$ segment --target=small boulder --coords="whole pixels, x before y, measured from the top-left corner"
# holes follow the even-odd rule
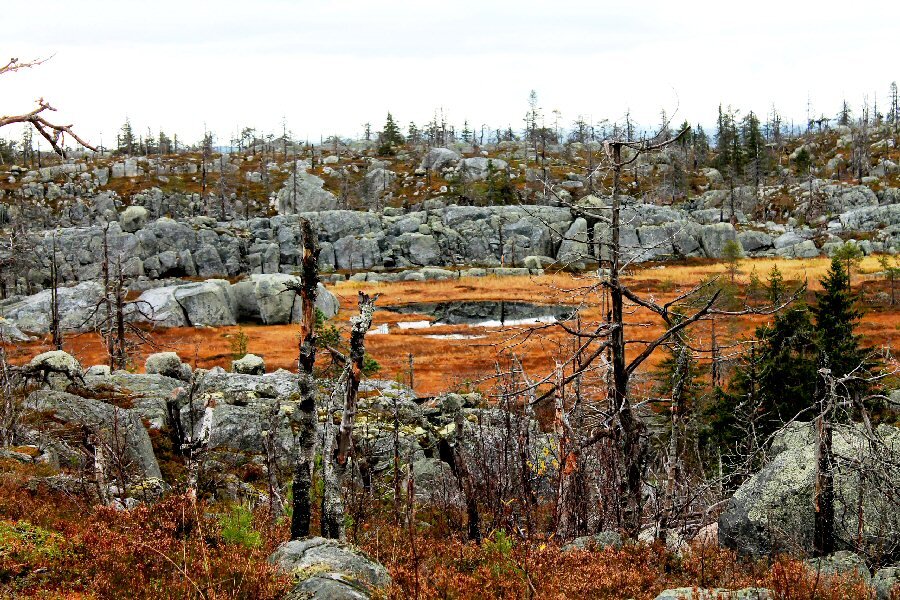
[[[597,534],[589,536],[585,536],[576,538],[571,542],[562,546],[561,550],[565,552],[573,550],[602,550],[609,547],[616,549],[620,549],[623,544],[622,536],[618,533],[613,531],[604,531]]]
[[[185,381],[190,380],[191,370],[189,365],[183,364],[179,356],[174,352],[163,352],[151,354],[145,361],[145,372],[148,374],[157,374]]]
[[[232,372],[235,373],[249,375],[263,375],[266,373],[264,359],[254,354],[248,354],[243,357],[232,362]]]
[[[111,368],[107,365],[93,365],[86,370],[84,374],[86,378],[108,378],[111,374]]]
[[[32,341],[32,338],[21,331],[16,324],[0,316],[0,341],[5,342],[25,342]]]
[[[126,208],[121,214],[119,218],[119,223],[123,231],[130,233],[136,232],[147,224],[150,214],[148,210],[142,206],[134,205]]]
[[[35,356],[28,365],[29,370],[35,373],[40,373],[45,376],[54,375],[61,375],[70,380],[83,379],[83,369],[79,362],[71,355],[61,350],[53,350]]]
[[[319,537],[313,537],[286,542],[280,545],[269,558],[269,562],[275,564],[282,570],[295,576],[297,582],[288,597],[299,598],[366,599],[374,592],[386,588],[392,581],[387,569],[358,550],[340,542]]]
[[[814,574],[828,577],[854,575],[867,584],[871,583],[871,575],[864,559],[853,552],[849,551],[838,551],[830,555],[820,558],[810,559],[805,562],[808,570]]]
[[[440,172],[443,168],[456,165],[460,159],[460,155],[453,151],[447,148],[433,148],[424,156],[419,168],[424,171],[430,170],[434,172]]]

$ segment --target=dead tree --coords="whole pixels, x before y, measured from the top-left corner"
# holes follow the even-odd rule
[[[5,349],[0,345],[0,400],[2,400],[2,407],[0,407],[0,446],[9,446],[14,444],[16,438],[18,422],[18,413],[11,369],[8,363]],[[0,339],[4,343],[6,340]]]
[[[37,107],[26,113],[15,115],[0,115],[0,127],[17,123],[31,124],[50,144],[56,153],[65,158],[65,134],[69,135],[83,146],[91,150],[96,151],[95,147],[87,143],[72,130],[73,125],[57,125],[46,119],[45,113],[57,110],[42,98],[38,98]],[[44,63],[47,59],[41,59],[28,62],[23,62],[16,58],[11,58],[6,64],[0,67],[0,75],[34,67]]]
[[[127,369],[130,352],[138,345],[155,345],[149,335],[136,324],[135,319],[139,317],[147,321],[153,322],[152,307],[142,301],[127,301],[128,281],[124,273],[122,262],[122,251],[113,256],[109,246],[108,224],[104,227],[102,243],[103,258],[101,263],[100,282],[104,292],[82,326],[93,322],[105,344],[110,369]]]
[[[600,248],[597,256],[606,268],[599,270],[596,281],[579,289],[586,295],[605,291],[610,300],[602,321],[586,327],[573,327],[563,322],[555,324],[577,340],[576,348],[563,363],[567,374],[559,379],[552,373],[528,386],[522,393],[542,384],[550,384],[550,388],[530,402],[536,403],[551,399],[559,393],[559,388],[579,379],[587,370],[595,368],[595,363],[603,362],[608,370],[604,378],[606,382],[606,409],[599,425],[588,426],[577,422],[572,423],[573,428],[588,429],[579,442],[580,449],[585,450],[601,441],[608,442],[615,452],[612,470],[616,474],[615,515],[619,527],[628,538],[636,538],[642,527],[644,482],[649,463],[649,432],[638,410],[639,403],[630,388],[632,378],[649,357],[662,346],[669,344],[689,326],[712,315],[772,314],[793,300],[793,296],[777,307],[756,308],[748,307],[734,312],[716,307],[721,292],[712,281],[703,283],[662,304],[636,294],[623,280],[624,269],[636,258],[624,246],[622,239],[623,173],[643,155],[659,151],[681,139],[690,129],[686,129],[674,136],[632,140],[618,134],[604,142],[605,162],[597,167],[597,171],[605,167],[612,173],[612,188],[608,204],[601,206],[578,205],[556,196],[560,204],[570,207],[575,215],[606,227],[597,243]],[[626,303],[630,310],[644,310],[663,323],[663,333],[652,339],[630,339],[626,334]],[[636,351],[629,361],[625,351],[636,346]],[[552,182],[544,181],[545,187],[552,192]]]
[[[334,447],[334,432],[330,406],[326,414],[326,439],[323,450],[323,458],[325,473],[325,489],[322,506],[322,535],[327,538],[344,539],[344,513],[341,495],[341,486],[346,478],[353,451],[352,433],[356,413],[359,387],[365,360],[365,336],[371,326],[375,305],[378,295],[372,296],[359,291],[359,314],[350,319],[350,347],[344,370],[335,389],[339,389],[343,382],[344,402],[341,421],[336,440],[336,453]]]
[[[815,512],[814,529],[814,549],[816,556],[827,556],[835,550],[835,533],[834,529],[835,507],[834,473],[833,464],[833,415],[837,396],[836,383],[827,364],[818,371],[825,380],[827,389],[819,395],[819,412],[815,419],[816,439],[816,479],[814,491],[814,508]]]
[[[319,282],[318,259],[320,250],[317,238],[309,221],[303,219],[301,223],[303,250],[301,280],[288,286],[302,301],[302,316],[300,322],[298,364],[300,402],[298,407],[300,422],[297,438],[297,452],[293,480],[293,501],[291,531],[291,540],[309,536],[311,512],[310,495],[312,484],[317,417],[316,399],[317,389],[314,373],[316,355],[315,308]]]
[[[63,350],[63,339],[60,315],[59,310],[59,300],[58,296],[59,286],[59,266],[57,248],[57,240],[55,231],[52,237],[52,244],[50,262],[50,271],[51,317],[50,328],[53,346],[58,350]]]

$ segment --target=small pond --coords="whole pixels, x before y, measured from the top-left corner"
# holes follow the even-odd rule
[[[544,305],[520,301],[461,301],[430,303],[415,303],[397,306],[382,307],[379,309],[402,314],[427,315],[434,319],[401,322],[396,325],[401,329],[422,329],[440,325],[466,325],[478,327],[498,327],[550,323],[574,318],[576,311],[573,307],[557,305]]]

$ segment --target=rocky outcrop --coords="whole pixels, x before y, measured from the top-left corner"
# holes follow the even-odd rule
[[[125,308],[126,319],[130,321],[144,321],[160,327],[210,326],[233,325],[240,321],[259,321],[266,324],[280,324],[298,322],[302,312],[302,301],[286,284],[297,279],[293,275],[273,274],[269,275],[255,275],[234,284],[218,279],[157,287],[143,291],[137,299],[128,303]],[[26,341],[25,332],[40,334],[47,333],[50,328],[50,291],[46,290],[32,296],[18,297],[0,303],[0,312],[7,313],[0,323],[0,333]],[[71,287],[60,287],[58,296],[60,305],[61,326],[64,331],[82,332],[94,329],[104,309],[97,310],[102,294],[102,287],[91,280]],[[315,306],[328,318],[335,316],[340,307],[335,295],[320,284]]]
[[[793,423],[772,442],[770,462],[740,487],[728,502],[719,520],[719,540],[721,544],[747,554],[760,555],[783,551],[811,553],[813,549],[816,458],[815,430],[810,423]],[[900,513],[896,505],[896,482],[900,480],[900,429],[886,425],[876,428],[877,440],[871,442],[858,425],[837,425],[832,446],[835,459],[835,533],[839,549],[863,551],[877,557],[900,548]],[[862,519],[862,546],[857,543],[861,515]]]
[[[25,403],[26,411],[40,415],[46,425],[40,433],[54,449],[62,463],[79,464],[86,459],[80,444],[84,439],[95,448],[95,452],[102,453],[110,470],[114,464],[136,482],[150,478],[161,479],[161,474],[151,443],[150,438],[137,413],[99,400],[95,400],[60,391],[38,390],[28,396]],[[81,431],[84,433],[72,437],[72,431]],[[97,441],[92,442],[92,435]]]
[[[604,531],[597,534],[579,537],[562,546],[561,550],[565,552],[573,550],[602,550],[606,548],[620,549],[624,543],[621,536],[618,532],[610,531]]]
[[[893,600],[900,591],[900,566],[892,566],[883,568],[877,571],[872,579],[872,586],[876,594],[877,600]]]
[[[434,172],[439,172],[448,167],[455,167],[461,156],[454,151],[447,148],[437,148],[430,149],[423,158],[420,165],[420,170],[425,171],[430,170]]]
[[[280,214],[292,214],[328,210],[334,210],[337,206],[337,198],[330,192],[324,189],[324,180],[317,176],[307,172],[310,166],[307,161],[296,161],[296,167],[290,175],[282,188],[277,195],[277,204]]]
[[[836,552],[830,555],[818,558],[810,559],[805,562],[807,570],[816,577],[824,578],[839,577],[853,577],[867,584],[871,584],[871,576],[865,559],[853,552],[844,550]]]
[[[485,180],[494,173],[505,171],[508,165],[504,160],[478,157],[462,159],[457,168],[462,179],[470,181],[476,181]]]
[[[60,324],[62,329],[78,331],[92,329],[96,321],[96,308],[102,296],[102,285],[93,281],[87,281],[71,287],[60,288],[58,294]],[[52,295],[50,290],[44,290],[31,296],[23,297],[16,297],[0,302],[0,314],[20,331],[38,334],[44,334],[50,331],[52,310],[51,309]]]
[[[586,195],[574,208],[546,206],[447,206],[435,198],[409,211],[391,208],[382,213],[339,210],[323,210],[224,222],[202,216],[178,221],[165,217],[149,221],[138,229],[141,218],[111,223],[106,231],[100,226],[64,228],[36,240],[36,261],[24,276],[36,287],[49,284],[49,259],[55,242],[59,259],[67,265],[59,274],[66,284],[98,279],[103,258],[103,236],[112,257],[124,257],[123,272],[130,278],[153,280],[186,277],[216,278],[266,274],[290,275],[299,271],[302,254],[301,217],[311,221],[321,244],[320,267],[324,270],[372,271],[459,265],[482,267],[521,266],[527,256],[549,256],[559,264],[587,266],[603,256],[609,239],[609,199]],[[838,243],[856,231],[866,234],[866,252],[894,252],[900,245],[900,204],[875,205],[865,193],[867,200],[842,203],[847,211],[818,221],[816,227],[751,222],[738,210],[733,222],[724,222],[721,208],[681,208],[643,204],[625,196],[620,237],[624,254],[629,261],[663,260],[670,257],[720,257],[727,241],[738,240],[747,256],[809,257],[825,253],[824,244]],[[487,159],[470,159],[473,173]],[[380,166],[369,172],[387,175]]]

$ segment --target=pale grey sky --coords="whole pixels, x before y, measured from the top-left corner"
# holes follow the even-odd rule
[[[579,115],[617,119],[629,108],[637,121],[656,124],[660,110],[678,108],[677,120],[711,123],[719,103],[765,114],[774,103],[787,119],[805,120],[808,96],[816,113],[835,115],[844,96],[857,108],[865,98],[884,100],[891,80],[900,79],[900,2],[875,0],[853,2],[762,0],[753,3],[718,1],[457,1],[307,0],[208,1],[0,0],[0,56],[25,58],[55,56],[40,68],[0,78],[0,113],[23,112],[41,94],[60,109],[59,120],[73,122],[88,138],[109,144],[127,115],[139,132],[164,130],[195,142],[205,123],[223,141],[243,125],[280,133],[283,116],[295,135],[317,141],[322,134],[359,135],[366,120],[380,128],[389,109],[404,127],[411,119],[422,125],[442,106],[452,123],[520,127],[530,89],[535,89],[549,125],[557,108],[566,127]]]

